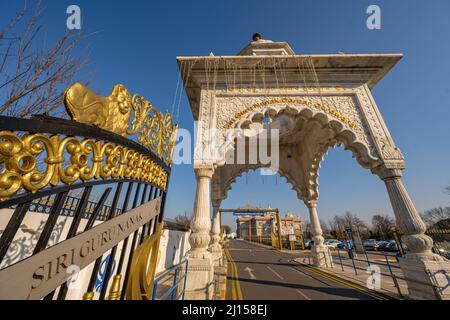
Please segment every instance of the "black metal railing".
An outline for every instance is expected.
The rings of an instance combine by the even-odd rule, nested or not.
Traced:
[[[77,207],[80,206],[81,196],[68,195],[65,200],[59,215],[62,216],[73,217],[75,216]],[[52,207],[54,203],[54,197],[47,196],[47,197],[35,199],[30,205],[29,211],[33,212],[42,213],[50,213]],[[98,203],[98,200],[88,200],[86,206],[85,210],[81,214],[81,218],[88,219],[90,215],[94,210]],[[104,204],[95,219],[101,221],[106,221],[111,210],[111,204]],[[118,206],[115,210],[114,215],[118,215],[122,212],[122,208]]]
[[[366,281],[370,275],[372,278],[375,274],[380,277],[380,287],[373,290],[387,293],[392,297],[405,298],[408,294],[408,287],[407,283],[415,283],[430,288],[434,293],[437,299],[441,299],[440,293],[447,289],[447,288],[439,284],[436,278],[436,273],[428,271],[432,283],[419,281],[405,277],[399,263],[398,252],[388,252],[366,251],[357,253],[352,249],[329,248],[331,249],[323,255],[329,255],[323,259],[331,262],[330,267],[334,275],[339,276],[344,276],[344,278],[353,278],[356,282],[361,281]],[[305,254],[300,261],[309,265],[313,265],[314,260],[311,254]],[[446,275],[445,269],[441,271]],[[375,265],[378,269],[374,269]]]

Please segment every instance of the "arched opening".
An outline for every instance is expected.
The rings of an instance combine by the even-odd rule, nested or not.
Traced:
[[[367,143],[362,140],[363,135],[344,118],[340,119],[338,114],[332,116],[321,110],[315,110],[309,106],[299,104],[293,105],[280,103],[260,109],[254,110],[236,123],[233,131],[228,133],[226,140],[232,143],[225,143],[225,152],[218,169],[220,176],[221,194],[218,199],[222,198],[229,183],[239,171],[244,171],[250,168],[269,166],[273,167],[289,180],[295,188],[299,198],[306,202],[312,200],[318,200],[318,179],[320,164],[329,147],[342,146],[346,149],[351,151],[353,156],[364,169],[372,169],[380,165],[380,160],[374,156]],[[258,149],[262,143],[266,143],[266,150],[270,149],[273,156],[273,150],[277,149],[278,160],[277,165],[262,163],[257,159],[256,163],[232,164],[226,164],[227,155],[232,152],[234,161],[239,145],[236,140],[244,138],[248,140],[255,137],[259,140]],[[275,131],[277,136],[276,145],[272,145],[272,138]],[[250,153],[248,146],[244,152]],[[249,159],[250,155],[246,155],[244,159]],[[261,156],[259,148],[257,156]],[[249,142],[245,142],[246,147]]]
[[[301,217],[304,222],[308,216],[307,209],[299,197],[294,185],[282,173],[276,173],[272,175],[266,175],[257,167],[243,170],[231,181],[221,202],[221,208],[233,208],[248,205],[260,208],[277,208],[283,216],[288,213]],[[231,214],[222,214],[222,224],[227,224],[234,230],[236,227],[236,217]]]
[[[351,152],[341,147],[330,147],[320,163],[320,168],[318,181],[320,184],[320,196],[317,206],[318,212],[325,238],[345,238],[345,231],[342,226],[336,226],[335,217],[342,219],[347,212],[352,214],[356,218],[360,219],[364,223],[364,228],[360,230],[362,238],[369,237],[371,229],[372,219],[373,215],[387,215],[394,218],[387,194],[384,185],[381,180],[376,178],[369,170],[366,170],[353,160]],[[333,231],[339,231],[337,236]],[[350,224],[345,227],[352,227]]]

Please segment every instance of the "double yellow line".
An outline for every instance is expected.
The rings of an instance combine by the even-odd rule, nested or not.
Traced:
[[[243,297],[240,285],[238,276],[237,267],[228,249],[226,248],[225,247],[225,252],[227,259],[230,264],[231,268],[231,273],[232,277],[231,282],[232,300],[243,300]]]
[[[342,284],[361,293],[362,293],[378,300],[392,300],[395,298],[390,297],[380,294],[374,292],[364,287],[336,276],[330,274],[317,269],[311,266],[295,261],[296,263],[305,268],[310,272],[311,272],[320,276],[328,279],[340,284]]]

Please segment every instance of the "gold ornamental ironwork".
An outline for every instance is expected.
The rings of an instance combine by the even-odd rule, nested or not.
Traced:
[[[0,132],[0,201],[4,201],[22,190],[33,192],[62,183],[70,185],[78,181],[85,182],[95,179],[131,179],[150,183],[164,190],[167,188],[168,172],[163,166],[149,156],[130,148],[102,139],[96,139],[55,134],[4,130]],[[122,136],[139,134],[137,140],[169,167],[171,166],[174,145],[178,126],[174,124],[172,116],[168,113],[164,115],[156,110],[149,101],[136,94],[132,96],[123,85],[116,85],[108,97],[99,96],[80,83],[76,83],[65,91],[64,103],[73,121],[96,126]]]
[[[120,297],[120,289],[122,276],[120,274],[116,274],[113,278],[113,281],[111,286],[110,291],[108,298],[108,300],[118,300]]]
[[[155,109],[151,103],[143,97],[137,94],[131,95],[129,91],[121,84],[116,85],[112,90],[109,96],[105,97],[96,94],[81,83],[76,83],[65,91],[64,102],[67,110],[72,119],[85,124],[94,125],[102,129],[110,131],[122,136],[139,134],[137,141],[159,156],[167,165],[171,165],[174,147],[178,125],[174,123],[172,115],[166,111],[164,114]]]
[[[23,188],[28,191],[35,192],[51,185],[55,186],[62,182],[66,184],[71,184],[79,180],[86,182],[93,179],[133,179],[151,183],[165,190],[167,184],[168,174],[163,167],[148,157],[136,151],[111,142],[94,140],[89,138],[68,137],[56,135],[49,136],[42,134],[27,134],[22,136],[10,131],[0,131],[0,160],[4,168],[0,175],[0,201],[9,198]]]

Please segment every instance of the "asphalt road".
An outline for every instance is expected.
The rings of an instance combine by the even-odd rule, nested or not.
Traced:
[[[364,288],[345,282],[315,270],[309,267],[303,266],[291,261],[294,257],[287,253],[238,240],[231,240],[226,244],[225,251],[228,261],[227,292],[226,298],[230,300],[265,300],[269,299],[292,300],[374,300],[382,298]]]

